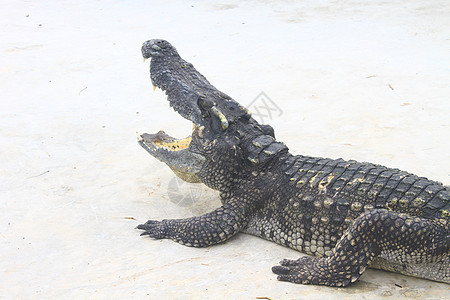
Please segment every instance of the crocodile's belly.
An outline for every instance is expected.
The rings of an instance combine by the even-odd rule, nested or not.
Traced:
[[[331,255],[331,251],[339,240],[346,226],[333,226],[329,223],[326,224],[314,219],[307,222],[302,218],[287,221],[285,218],[276,216],[268,219],[255,215],[250,220],[247,226],[243,232],[257,236],[307,254],[318,256],[327,256]]]

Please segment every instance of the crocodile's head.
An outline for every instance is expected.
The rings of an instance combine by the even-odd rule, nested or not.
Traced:
[[[140,136],[139,142],[149,153],[169,166],[180,178],[190,182],[202,182],[219,190],[236,176],[243,168],[245,163],[251,163],[247,158],[252,140],[261,135],[273,136],[273,129],[267,125],[259,125],[250,115],[249,111],[231,98],[214,87],[189,63],[183,60],[172,45],[164,40],[149,40],[142,45],[142,54],[144,59],[151,58],[150,75],[154,87],[162,89],[167,95],[170,106],[183,117],[193,122],[193,133],[185,139],[176,139],[161,131],[155,134],[144,134]]]

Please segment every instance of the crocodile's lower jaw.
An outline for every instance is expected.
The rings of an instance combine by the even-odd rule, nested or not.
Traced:
[[[162,130],[155,134],[150,134],[144,133],[138,137],[139,141],[146,146],[148,151],[157,151],[164,150],[172,152],[173,151],[180,151],[188,148],[191,141],[191,135],[183,139],[177,139],[170,136]]]
[[[202,126],[198,127],[195,123],[191,123],[193,124],[192,131],[191,135],[187,136],[186,138],[180,139],[175,138],[167,134],[162,130],[161,130],[155,134],[149,134],[145,133],[141,135],[138,135],[138,141],[145,146],[146,150],[150,152],[153,151],[163,150],[171,152],[184,150],[188,148],[191,142],[193,133],[198,129],[200,136],[204,127]]]
[[[201,182],[197,175],[197,173],[202,164],[203,159],[197,155],[191,153],[188,149],[192,139],[191,135],[183,139],[176,139],[167,134],[163,131],[159,131],[157,134],[151,134],[145,133],[138,136],[139,144],[154,157],[167,164],[177,176],[187,182],[196,183]],[[194,131],[196,128],[194,124]]]

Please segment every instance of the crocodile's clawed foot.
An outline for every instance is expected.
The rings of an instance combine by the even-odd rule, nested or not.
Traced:
[[[144,230],[145,231],[139,235],[143,236],[147,235],[153,238],[158,239],[166,238],[168,237],[167,230],[168,229],[165,220],[162,221],[150,220],[145,223],[137,226],[136,229]]]
[[[329,266],[327,258],[309,257],[303,257],[297,260],[286,260],[281,261],[279,266],[273,266],[272,271],[278,275],[277,280],[303,284],[309,284],[333,286],[345,286],[351,283],[351,278],[340,272],[338,272]]]
[[[286,281],[295,283],[306,284],[318,284],[317,279],[311,274],[310,269],[314,264],[315,258],[309,257],[303,257],[297,260],[291,260],[285,259],[281,261],[279,266],[274,266],[272,269],[273,272],[278,275],[277,279],[281,281]]]

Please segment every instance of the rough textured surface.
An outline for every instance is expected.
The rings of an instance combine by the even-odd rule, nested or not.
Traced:
[[[219,4],[208,1],[101,1],[69,0],[63,2],[4,0],[0,12],[0,79],[0,283],[0,296],[9,299],[51,298],[55,299],[116,298],[194,299],[207,298],[254,299],[259,296],[277,299],[446,299],[450,291],[448,284],[372,269],[367,269],[357,282],[345,288],[335,288],[279,282],[269,269],[283,258],[298,259],[303,253],[248,234],[239,234],[222,245],[205,248],[184,247],[169,240],[141,239],[134,227],[146,219],[185,218],[203,214],[221,206],[217,193],[201,184],[181,183],[166,165],[151,157],[136,143],[135,132],[156,132],[163,128],[170,136],[185,137],[191,132],[191,125],[168,107],[164,93],[152,90],[139,48],[145,39],[156,36],[172,41],[180,52],[218,88],[248,106],[262,91],[283,111],[264,119],[277,130],[277,139],[284,141],[293,153],[367,161],[398,168],[449,184],[450,142],[448,138],[450,103],[448,39],[450,35],[450,22],[447,0],[370,2],[366,1],[227,1]],[[259,99],[250,108],[257,118],[255,107]]]
[[[313,255],[326,257],[285,261],[272,269],[281,281],[332,286],[345,286],[356,281],[373,262],[380,268],[428,279],[450,283],[450,188],[434,181],[398,170],[368,163],[291,155],[284,144],[275,139],[274,130],[268,125],[261,125],[251,117],[250,112],[228,96],[214,88],[193,66],[182,59],[174,47],[166,40],[149,40],[142,45],[143,58],[151,58],[150,72],[153,85],[166,92],[170,104],[180,115],[193,122],[194,128],[188,145],[182,151],[177,147],[167,148],[157,140],[141,138],[139,142],[148,152],[169,166],[188,164],[192,174],[205,184],[221,193],[222,207],[198,217],[158,221],[152,220],[138,226],[147,235],[156,239],[167,238],[188,246],[205,247],[226,241],[240,231],[246,232]],[[185,151],[204,158],[196,161],[186,158]]]

